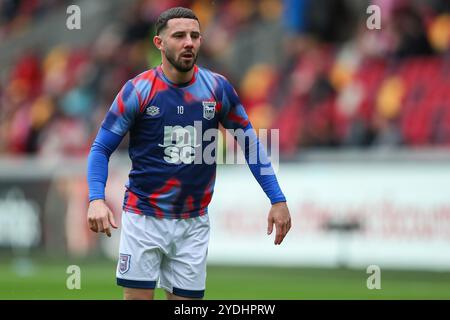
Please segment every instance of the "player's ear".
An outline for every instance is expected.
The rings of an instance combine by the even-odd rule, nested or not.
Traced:
[[[153,42],[154,44],[158,50],[162,50],[162,38],[160,36],[156,35],[155,37],[154,35]]]

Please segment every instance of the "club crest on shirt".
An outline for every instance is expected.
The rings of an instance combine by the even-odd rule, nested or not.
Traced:
[[[130,266],[131,255],[125,254],[120,254],[119,263],[119,272],[122,274],[126,273],[129,270]]]
[[[204,101],[202,102],[203,108],[203,117],[208,120],[210,120],[214,118],[215,113],[216,101]]]
[[[150,106],[146,108],[146,113],[151,116],[152,116],[152,117],[157,115],[161,112],[160,111],[159,107],[155,106]]]

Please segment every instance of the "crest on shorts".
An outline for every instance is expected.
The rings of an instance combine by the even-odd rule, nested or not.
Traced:
[[[129,270],[130,266],[131,255],[125,254],[120,254],[119,263],[119,272],[122,274],[126,273]]]
[[[157,115],[161,112],[160,111],[159,107],[155,106],[149,106],[148,108],[147,106],[146,113],[152,117]]]
[[[215,113],[216,101],[204,101],[202,102],[203,108],[203,117],[208,120],[210,120],[214,118]]]

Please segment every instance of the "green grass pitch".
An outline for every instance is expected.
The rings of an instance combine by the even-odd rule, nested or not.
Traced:
[[[381,270],[381,290],[369,290],[366,286],[368,275],[365,270],[341,269],[285,268],[258,267],[216,266],[210,265],[208,269],[207,284],[205,299],[252,299],[450,299],[450,272],[429,272],[390,270]],[[33,260],[32,268],[28,270],[28,274],[18,275],[10,259],[0,259],[0,299],[122,299],[122,289],[115,284],[115,272],[116,262],[107,260],[81,260],[83,261],[37,259]],[[81,290],[69,290],[66,286],[66,281],[68,277],[66,270],[69,265],[78,265],[81,270]],[[156,299],[165,299],[164,291],[157,289],[156,294]]]

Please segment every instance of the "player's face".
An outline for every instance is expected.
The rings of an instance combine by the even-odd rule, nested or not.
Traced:
[[[195,19],[178,18],[176,19],[172,19],[167,22],[167,28],[163,31],[162,38],[162,51],[168,61],[172,64],[174,68],[180,72],[187,72],[191,70],[196,62],[201,42],[201,37],[199,28],[199,24]]]

